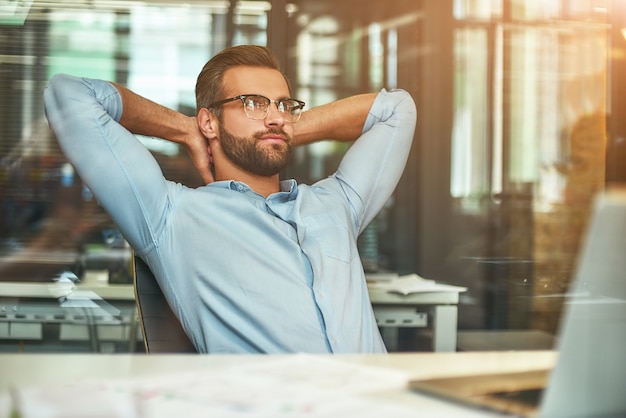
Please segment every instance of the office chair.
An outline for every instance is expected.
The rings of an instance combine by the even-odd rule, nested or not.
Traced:
[[[169,306],[153,274],[147,265],[137,256],[133,254],[133,271],[135,298],[141,326],[146,353],[198,353],[184,331],[180,323]]]

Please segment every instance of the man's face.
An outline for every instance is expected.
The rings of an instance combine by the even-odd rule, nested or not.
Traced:
[[[263,176],[273,176],[283,170],[289,162],[293,149],[293,129],[292,124],[286,122],[284,117],[278,110],[275,104],[271,102],[267,118],[259,120],[251,119],[246,114],[241,101],[237,100],[224,105],[219,127],[219,138],[223,152],[235,165],[253,174]],[[282,75],[279,71],[266,68],[248,67],[235,67],[226,72],[223,82],[226,87],[227,97],[249,94],[259,94],[274,100],[289,97],[289,89]]]

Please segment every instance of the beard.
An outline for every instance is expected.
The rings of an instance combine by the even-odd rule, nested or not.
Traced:
[[[277,129],[273,128],[263,132],[258,132],[250,137],[237,137],[226,130],[221,123],[219,128],[221,147],[224,153],[234,164],[250,173],[261,176],[269,177],[274,175],[285,169],[289,161],[293,151],[293,145],[291,137],[286,134],[282,129]],[[262,137],[268,134],[278,134],[285,137],[285,141],[280,143],[263,144]]]

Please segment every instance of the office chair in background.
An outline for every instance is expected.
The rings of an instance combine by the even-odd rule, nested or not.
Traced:
[[[133,270],[135,297],[145,348],[147,353],[198,353],[184,331],[180,323],[169,306],[153,274],[147,265],[137,256],[133,254]]]

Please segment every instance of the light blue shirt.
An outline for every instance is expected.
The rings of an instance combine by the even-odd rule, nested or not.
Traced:
[[[118,91],[107,82],[57,74],[49,83],[44,95],[46,114],[59,143],[83,180],[108,212],[130,244],[151,268],[170,304],[199,352],[218,353],[378,353],[386,351],[374,317],[357,248],[357,238],[389,198],[401,176],[410,150],[416,119],[415,105],[408,93],[400,90],[379,92],[369,113],[361,136],[346,153],[336,173],[312,185],[299,185],[293,180],[281,181],[281,191],[266,198],[254,192],[245,184],[234,181],[221,181],[194,189],[166,180],[154,157],[133,135],[118,123],[122,113],[122,103]]]

